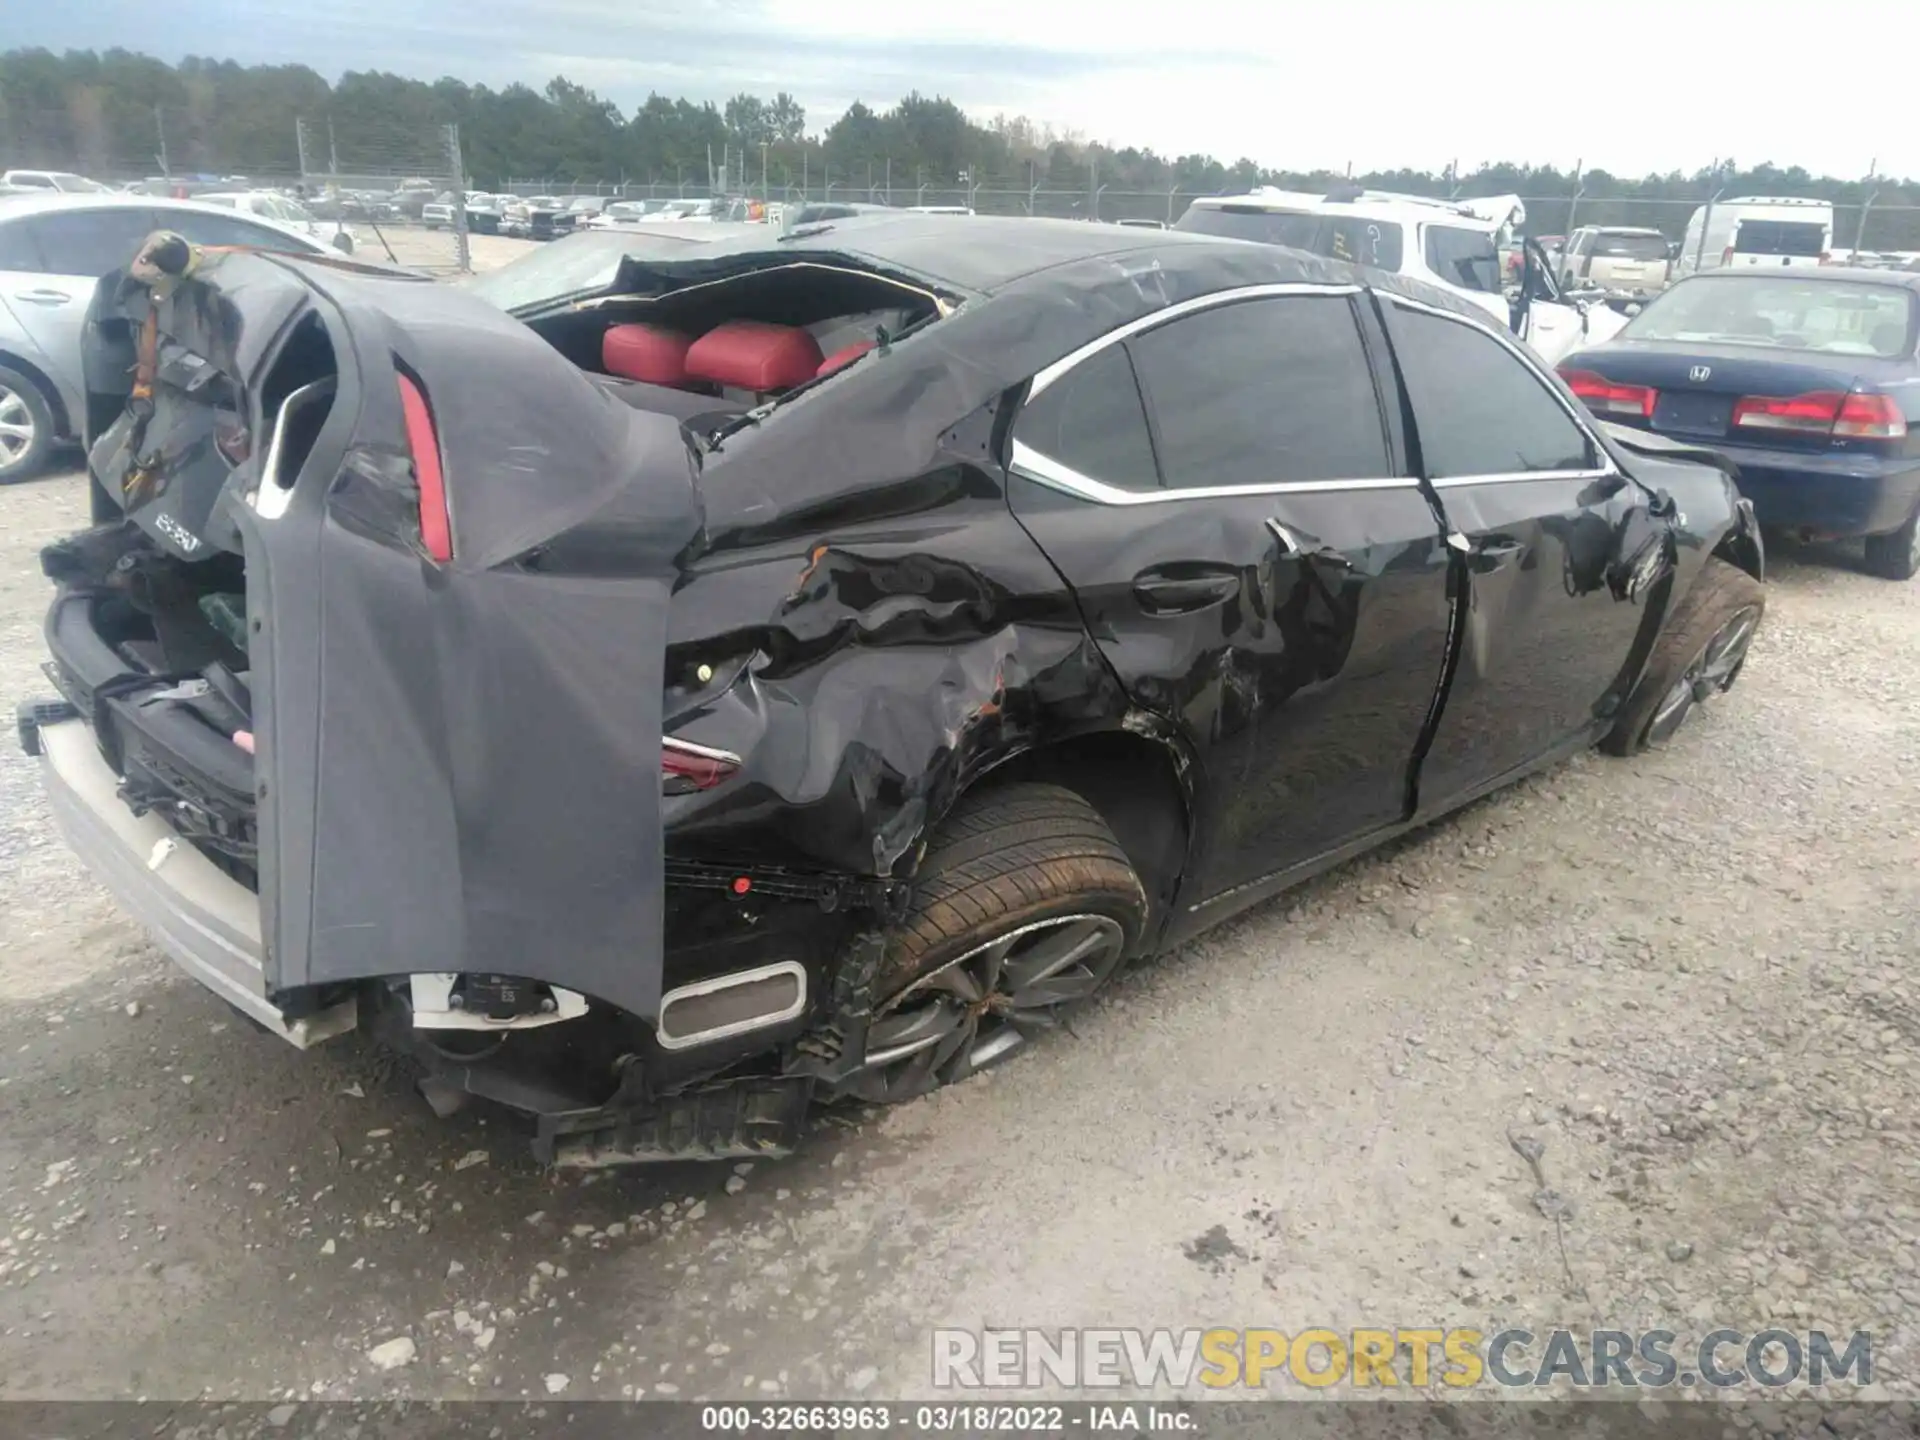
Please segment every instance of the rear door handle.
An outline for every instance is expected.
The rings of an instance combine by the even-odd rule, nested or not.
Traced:
[[[13,298],[32,304],[53,307],[71,303],[73,297],[69,293],[50,289],[42,288],[16,292]]]
[[[1132,588],[1136,599],[1148,614],[1192,613],[1223,603],[1238,594],[1242,581],[1237,571],[1222,569],[1183,574],[1150,568],[1136,576]]]

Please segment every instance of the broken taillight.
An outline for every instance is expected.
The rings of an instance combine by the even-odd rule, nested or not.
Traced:
[[[403,371],[396,374],[409,448],[414,465],[418,495],[418,516],[421,542],[428,556],[437,563],[449,563],[453,553],[450,520],[437,432],[424,392],[418,383]]]
[[[741,767],[740,757],[727,752],[668,737],[662,740],[661,765],[662,795],[682,795],[716,788]]]

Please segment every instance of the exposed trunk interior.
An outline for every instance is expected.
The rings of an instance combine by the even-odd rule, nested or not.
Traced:
[[[247,644],[245,566],[240,555],[222,552],[200,562],[184,562],[159,551],[137,526],[125,522],[98,528],[49,547],[42,556],[47,573],[67,587],[48,622],[55,638],[55,677],[64,697],[91,721],[123,776],[121,796],[136,814],[159,810],[179,833],[227,873],[257,889],[257,842],[253,793],[252,702]]]

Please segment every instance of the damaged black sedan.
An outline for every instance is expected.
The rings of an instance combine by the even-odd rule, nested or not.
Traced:
[[[1259,244],[1059,222],[907,216],[658,245],[616,257],[588,289],[503,310],[451,286],[324,260],[207,252],[145,284],[106,281],[92,321],[94,527],[47,549],[52,695],[22,708],[20,726],[71,845],[180,964],[257,1022],[303,1047],[359,1027],[419,1058],[437,1106],[481,1094],[534,1117],[540,1154],[571,1165],[784,1151],[817,1099],[907,1099],[1002,1059],[1100,992],[1125,965],[1585,746],[1626,754],[1660,742],[1739,674],[1764,605],[1761,542],[1727,465],[1711,453],[1597,424],[1547,368],[1473,308],[1418,284]]]

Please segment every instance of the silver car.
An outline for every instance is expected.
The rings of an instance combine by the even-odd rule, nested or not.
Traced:
[[[58,444],[81,438],[87,409],[80,341],[97,280],[129,264],[143,239],[157,229],[174,229],[196,244],[250,246],[302,253],[333,254],[326,244],[280,225],[205,204],[118,193],[40,193],[0,196],[0,484],[22,481],[42,472]]]

